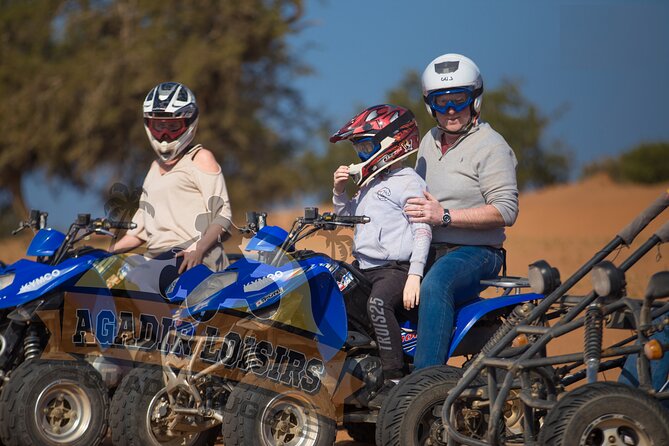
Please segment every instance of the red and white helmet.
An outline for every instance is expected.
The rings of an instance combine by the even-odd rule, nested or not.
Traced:
[[[147,95],[143,104],[143,114],[146,133],[154,150],[163,162],[175,159],[193,140],[198,124],[199,111],[194,94],[185,85],[174,82],[164,82],[153,88]]]
[[[330,142],[335,143],[342,140],[348,140],[352,142],[356,151],[363,162],[349,166],[349,172],[358,186],[363,186],[379,173],[418,150],[419,144],[419,132],[417,123],[412,112],[404,107],[386,104],[369,107],[354,117],[342,128],[330,137]]]

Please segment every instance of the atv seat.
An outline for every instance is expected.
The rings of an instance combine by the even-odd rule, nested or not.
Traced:
[[[503,288],[504,290],[503,295],[508,295],[515,290],[515,294],[520,294],[522,288],[529,288],[530,286],[529,282],[527,278],[518,277],[514,276],[499,276],[495,279],[481,280],[480,283],[482,286],[489,287]]]

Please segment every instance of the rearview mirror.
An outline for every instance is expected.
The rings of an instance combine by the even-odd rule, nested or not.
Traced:
[[[669,271],[663,271],[656,273],[650,278],[646,292],[646,298],[652,300],[669,297]]]

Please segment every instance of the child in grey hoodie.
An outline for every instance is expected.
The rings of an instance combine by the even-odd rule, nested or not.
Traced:
[[[431,227],[423,223],[410,223],[403,209],[409,197],[421,196],[426,189],[425,181],[412,169],[402,166],[402,159],[418,149],[418,127],[413,115],[408,109],[391,105],[380,105],[364,110],[330,138],[331,143],[349,139],[363,162],[357,165],[341,166],[334,172],[333,200],[335,213],[342,215],[367,215],[371,221],[355,228],[353,254],[361,271],[372,284],[372,290],[367,303],[367,312],[374,329],[386,381],[401,378],[406,372],[401,344],[401,334],[396,312],[402,312],[415,319],[415,309],[419,302],[420,284],[431,240]],[[358,192],[349,200],[344,187],[351,176],[359,187]]]

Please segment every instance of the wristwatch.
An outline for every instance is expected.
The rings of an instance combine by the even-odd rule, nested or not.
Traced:
[[[442,220],[441,225],[443,227],[447,227],[451,222],[451,217],[449,209],[444,209],[443,212]]]

